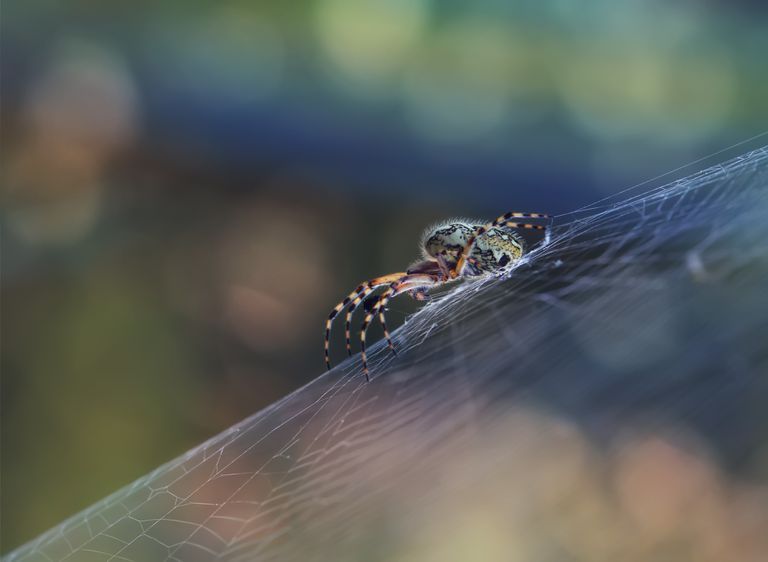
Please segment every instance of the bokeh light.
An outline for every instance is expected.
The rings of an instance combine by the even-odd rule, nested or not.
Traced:
[[[392,84],[386,84],[403,66],[408,57],[413,55],[429,24],[430,0],[394,0],[390,2],[343,0],[317,0],[315,8],[315,23],[320,45],[331,63],[341,73],[340,81],[353,87],[366,87],[369,95]]]

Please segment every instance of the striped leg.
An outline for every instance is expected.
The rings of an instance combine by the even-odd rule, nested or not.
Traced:
[[[471,252],[477,238],[492,228],[502,225],[512,228],[542,230],[546,230],[546,226],[525,223],[509,222],[509,218],[549,218],[549,215],[541,213],[531,213],[509,212],[491,222],[477,228],[469,238],[459,254],[458,258],[454,267],[449,273],[451,278],[455,278],[460,275],[468,256]]]
[[[352,356],[351,341],[351,322],[353,314],[356,309],[374,289],[370,287],[366,287],[364,291],[355,298],[347,311],[345,321],[345,330],[346,348],[349,356]]]
[[[381,322],[384,327],[385,333],[391,348],[394,353],[394,347],[391,343],[384,319],[384,309],[389,300],[402,293],[414,288],[435,285],[438,281],[438,277],[434,275],[416,274],[404,275],[401,279],[390,284],[386,291],[381,294],[373,308],[365,316],[361,329],[361,357],[363,365],[363,370],[367,381],[370,381],[369,369],[367,364],[366,345],[366,332],[374,316],[378,315]]]
[[[378,298],[374,296],[367,299],[365,298],[373,292],[374,288],[367,288],[364,292],[354,299],[347,311],[345,321],[345,328],[346,348],[349,356],[352,356],[351,339],[351,320],[354,312],[359,305],[363,302],[366,312],[373,309],[367,305],[374,299]],[[393,354],[397,355],[397,353],[388,330],[383,312],[379,312],[379,317],[384,333],[385,338]]]
[[[352,299],[358,297],[364,291],[367,289],[366,285],[360,285],[342,301],[336,305],[329,315],[326,321],[326,325],[324,345],[325,362],[328,370],[332,369],[329,355],[330,337],[332,325],[334,319]]]
[[[381,294],[372,311],[367,313],[364,319],[361,329],[360,342],[361,340],[361,356],[364,374],[367,382],[370,382],[370,376],[367,363],[366,346],[366,334],[369,324],[376,313],[383,314],[383,307],[390,298],[396,294],[399,283],[397,282],[391,284],[387,290]]]
[[[343,300],[336,305],[329,315],[326,322],[325,339],[324,347],[326,367],[330,370],[331,366],[329,354],[330,338],[332,324],[337,315],[351,302],[367,291],[369,293],[377,287],[387,285],[402,278],[406,272],[400,272],[372,279],[360,285]]]
[[[397,352],[394,346],[387,328],[386,323],[383,304],[379,312],[379,319],[383,329],[385,339],[386,339],[389,348],[395,356],[397,356]]]

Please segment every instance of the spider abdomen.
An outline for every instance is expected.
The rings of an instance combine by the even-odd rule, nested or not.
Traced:
[[[503,227],[495,227],[490,229],[477,238],[474,247],[467,257],[468,266],[463,273],[476,275],[498,271],[520,260],[526,250],[525,240],[514,230]]]
[[[435,259],[439,256],[443,257],[448,265],[453,265],[457,260],[459,254],[477,227],[471,224],[459,222],[452,223],[443,224],[430,228],[425,234],[422,243],[422,247],[424,255],[427,259]]]
[[[512,229],[504,226],[498,226],[489,229],[477,237],[471,250],[467,255],[466,265],[461,274],[475,276],[496,271],[519,260],[525,252],[525,240]],[[422,246],[426,259],[443,259],[449,268],[455,265],[459,254],[472,235],[481,225],[468,222],[452,222],[439,225],[428,230],[424,237]]]

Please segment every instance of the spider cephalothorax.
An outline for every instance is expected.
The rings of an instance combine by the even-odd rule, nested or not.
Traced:
[[[519,260],[526,252],[526,243],[518,229],[546,230],[546,226],[536,224],[509,222],[511,218],[548,219],[547,214],[510,212],[486,224],[479,224],[475,221],[456,219],[433,226],[426,231],[421,243],[424,260],[414,263],[404,272],[395,273],[372,279],[360,285],[332,310],[326,322],[325,349],[326,364],[330,369],[329,346],[331,326],[335,317],[348,305],[345,328],[347,351],[351,356],[350,325],[353,312],[377,287],[387,286],[386,290],[368,307],[361,330],[361,354],[364,373],[369,378],[366,356],[366,331],[374,316],[378,316],[384,330],[385,337],[391,350],[396,351],[386,327],[384,312],[387,302],[393,297],[405,292],[419,300],[427,298],[429,289],[461,278],[491,274],[501,272]]]

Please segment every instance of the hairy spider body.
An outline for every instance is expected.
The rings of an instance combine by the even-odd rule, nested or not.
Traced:
[[[326,322],[325,347],[326,366],[330,369],[329,346],[331,327],[334,319],[348,304],[345,327],[347,350],[351,356],[350,325],[353,311],[363,302],[374,304],[364,306],[366,313],[360,333],[362,363],[365,376],[369,380],[366,352],[366,332],[373,318],[377,315],[384,331],[384,335],[391,350],[396,352],[386,325],[384,312],[388,300],[404,292],[418,300],[426,300],[430,288],[451,282],[463,277],[472,277],[500,273],[521,259],[527,250],[526,240],[518,233],[519,229],[546,230],[546,226],[537,224],[509,222],[510,218],[548,219],[548,214],[509,212],[486,224],[462,219],[450,220],[427,229],[420,243],[424,260],[413,263],[406,271],[375,278],[360,285],[333,309]],[[365,299],[376,289],[384,286],[388,288],[371,302]]]
[[[501,225],[486,230],[481,236],[477,236],[472,247],[465,251],[467,265],[463,271],[457,272],[459,276],[470,276],[496,272],[500,269],[519,260],[526,251],[526,243],[523,237],[512,227]],[[422,245],[425,259],[439,261],[442,257],[449,269],[456,267],[459,256],[476,230],[482,228],[482,224],[468,222],[451,222],[438,225],[429,230]]]

